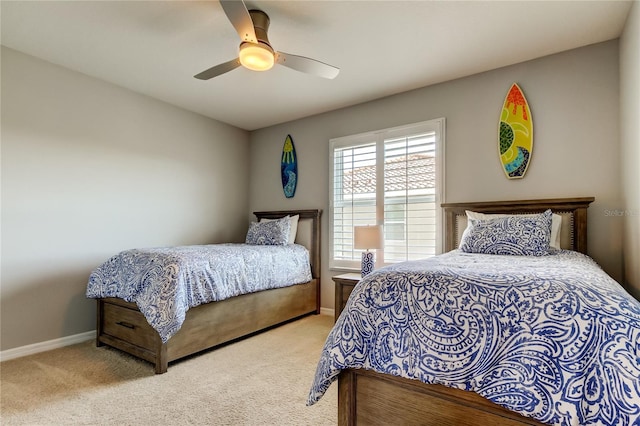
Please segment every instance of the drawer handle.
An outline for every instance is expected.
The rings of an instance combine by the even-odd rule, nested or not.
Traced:
[[[116,324],[122,326],[126,328],[133,329],[135,329],[135,325],[132,324],[127,322],[121,321],[117,322],[116,323]]]

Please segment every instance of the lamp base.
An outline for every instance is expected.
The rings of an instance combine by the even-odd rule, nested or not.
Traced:
[[[374,270],[374,253],[372,252],[367,251],[362,253],[361,268],[361,277],[364,277],[370,273]]]

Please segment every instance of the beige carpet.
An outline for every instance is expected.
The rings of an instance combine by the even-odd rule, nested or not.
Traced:
[[[321,315],[306,317],[238,342],[170,364],[167,374],[155,375],[151,364],[107,347],[97,348],[93,341],[0,363],[0,424],[5,425],[173,425],[197,424],[220,425],[335,425],[337,421],[337,384],[333,384],[322,400],[310,408],[305,403],[322,346],[333,322],[332,316]]]

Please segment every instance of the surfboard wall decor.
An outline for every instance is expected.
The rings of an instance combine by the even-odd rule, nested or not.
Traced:
[[[501,164],[508,179],[523,178],[530,163],[533,146],[533,125],[531,112],[527,101],[520,87],[515,82],[511,87],[505,99],[502,110],[500,119],[498,144]]]
[[[298,178],[297,158],[294,143],[290,135],[287,135],[283,147],[281,163],[281,175],[283,190],[286,198],[292,198],[295,194]]]

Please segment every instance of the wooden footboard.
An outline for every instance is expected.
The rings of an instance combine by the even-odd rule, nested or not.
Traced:
[[[364,370],[350,370],[342,371],[339,377],[338,408],[338,426],[371,425],[469,426],[488,425],[493,426],[544,425],[537,421],[520,415],[497,405],[471,392],[449,388],[439,385],[428,385],[416,380],[411,380]]]
[[[318,313],[317,296],[320,286],[316,279],[308,283],[253,293],[203,305],[190,309],[181,328],[167,343],[163,344],[158,334],[148,323],[135,304],[115,298],[98,299],[97,345],[106,344],[154,364],[156,373],[160,374],[167,371],[169,362],[234,340],[305,315]]]

